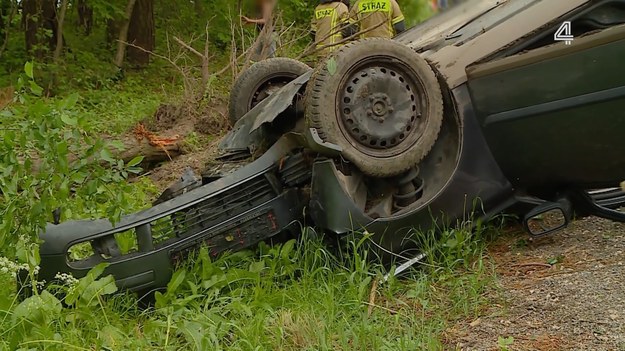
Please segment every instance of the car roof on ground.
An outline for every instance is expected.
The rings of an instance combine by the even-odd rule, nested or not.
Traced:
[[[451,89],[466,82],[466,67],[512,44],[522,38],[542,28],[577,8],[592,0],[470,0],[419,25],[398,36],[396,40],[420,52],[442,74]]]

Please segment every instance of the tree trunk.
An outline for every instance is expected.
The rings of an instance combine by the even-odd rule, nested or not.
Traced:
[[[146,140],[137,140],[134,138],[127,138],[123,140],[125,150],[116,156],[126,162],[128,162],[138,156],[143,156],[144,158],[143,162],[154,163],[173,160],[172,159],[182,154],[180,146],[178,143],[167,145],[161,147],[152,145]]]
[[[41,0],[42,4],[42,16],[43,22],[40,28],[46,29],[52,31],[52,35],[48,36],[44,33],[44,43],[46,43],[51,52],[55,47],[57,40],[58,33],[57,32],[57,0]]]
[[[2,11],[9,11],[2,14],[2,15],[7,17],[3,18],[4,23],[2,27],[4,31],[0,30],[0,57],[2,57],[7,47],[11,30],[11,26],[16,15],[18,11],[18,4],[10,0],[1,0],[4,1],[4,5],[8,5],[9,6]],[[1,20],[3,16],[0,16]]]
[[[117,21],[112,19],[108,19],[106,23],[107,24],[106,33],[106,42],[107,48],[117,47],[117,43],[116,42],[119,37],[122,21]]]
[[[57,37],[56,46],[53,58],[54,62],[58,62],[60,58],[63,48],[63,27],[66,13],[68,4],[68,0],[62,0],[61,6],[59,11],[57,29]]]
[[[125,17],[120,27],[117,46],[117,50],[114,63],[117,67],[121,68],[123,64],[125,56],[126,48],[126,44],[128,37],[129,26],[131,17],[135,6],[136,0],[128,0],[125,12]]]
[[[88,5],[86,0],[78,0],[77,5],[78,18],[79,24],[83,29],[86,36],[88,36],[91,34],[93,23],[93,9]]]
[[[37,20],[39,11],[38,5],[39,5],[37,0],[24,0],[22,3],[23,10],[22,11],[22,20],[24,28],[26,49],[29,53],[37,44],[38,21]]]
[[[4,47],[8,31],[9,31],[10,22],[13,12],[13,0],[0,0],[0,48]],[[0,49],[0,54],[2,51]]]
[[[150,52],[154,50],[155,46],[154,10],[154,0],[138,0],[132,14],[128,35],[128,42],[143,49],[143,50],[136,47],[128,47],[128,61],[137,66],[144,67],[149,64],[150,56]]]
[[[22,18],[25,34],[25,42],[27,51],[39,59],[44,59],[46,52],[52,52],[57,42],[56,7],[56,0],[22,0]]]
[[[5,27],[4,16],[7,16],[9,12],[8,2],[5,0],[0,0],[0,44],[2,44],[3,36],[4,38]]]

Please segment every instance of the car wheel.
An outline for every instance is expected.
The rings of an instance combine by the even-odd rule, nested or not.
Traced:
[[[312,69],[302,62],[293,59],[282,57],[272,58],[254,63],[237,78],[232,88],[229,104],[229,121],[232,126],[257,104],[270,95],[294,79]]]
[[[443,119],[443,102],[441,90],[435,74],[427,62],[407,46],[386,39],[372,38],[357,41],[344,46],[328,57],[317,67],[308,84],[305,96],[306,119],[309,126],[316,129],[322,140],[341,146],[343,156],[357,166],[363,173],[377,177],[386,177],[399,174],[419,163],[429,152],[437,139]]]

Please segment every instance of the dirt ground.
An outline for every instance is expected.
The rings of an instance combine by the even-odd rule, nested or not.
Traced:
[[[477,319],[458,323],[448,330],[451,349],[460,350],[532,350],[625,350],[625,225],[595,218],[588,218],[574,222],[566,230],[543,239],[531,241],[525,236],[511,236],[503,239],[491,246],[489,253],[496,263],[498,280],[497,287],[491,293],[494,303]],[[498,341],[499,337],[508,339],[511,343],[504,348]]]
[[[161,105],[153,115],[145,119],[143,123],[149,131],[156,134],[160,137],[178,137],[182,150],[182,154],[168,161],[162,163],[147,173],[150,178],[161,191],[177,181],[188,167],[192,168],[198,176],[205,168],[206,163],[214,158],[220,137],[227,129],[227,102],[222,98],[210,102],[211,108],[204,108],[200,110],[189,110],[190,106],[178,105]],[[188,142],[193,135],[194,144]]]

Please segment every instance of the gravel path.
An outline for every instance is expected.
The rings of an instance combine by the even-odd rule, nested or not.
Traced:
[[[505,238],[490,247],[490,255],[496,262],[498,277],[498,288],[493,290],[493,303],[477,320],[460,322],[448,330],[451,350],[500,350],[499,338],[514,337],[510,345],[506,346],[508,350],[625,350],[625,225],[595,218],[588,218],[574,223],[566,230],[547,238],[531,241],[522,235]]]

